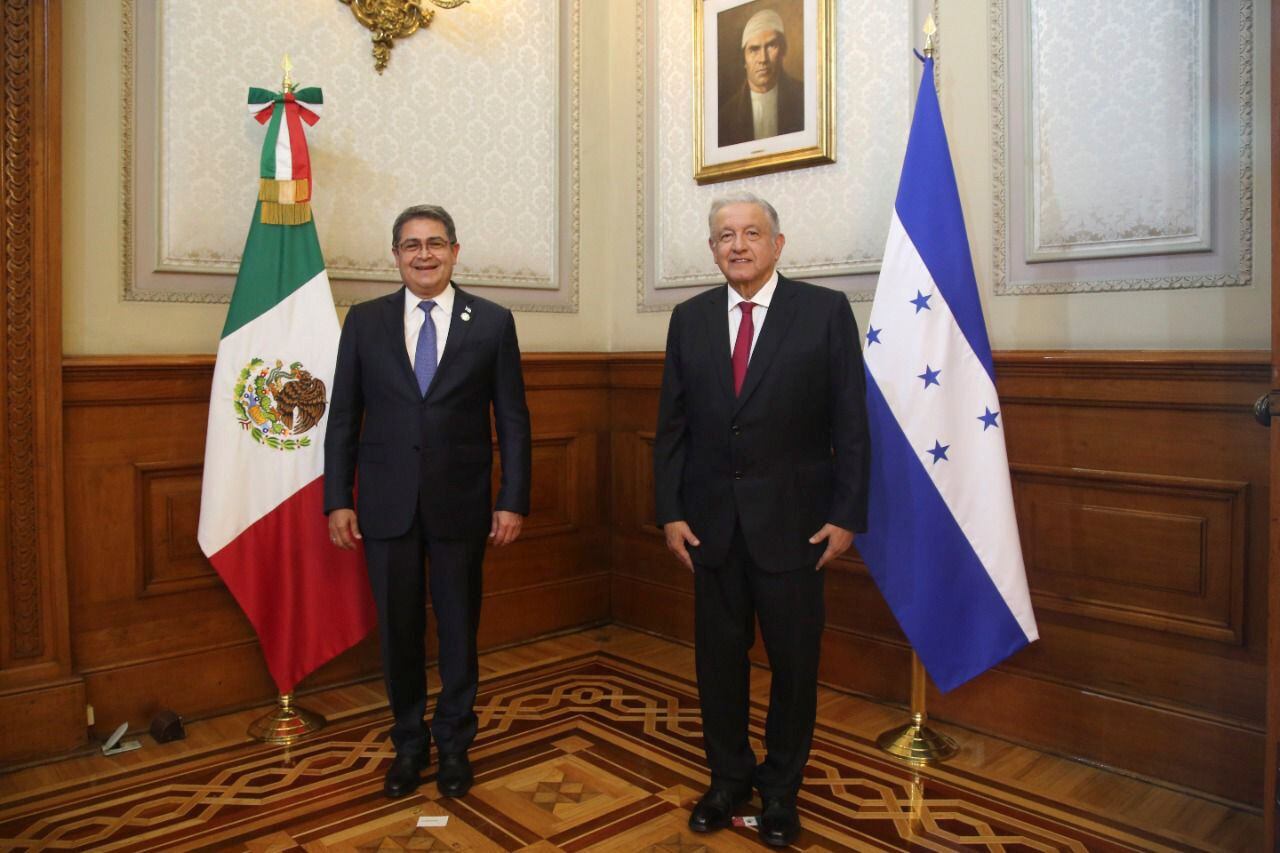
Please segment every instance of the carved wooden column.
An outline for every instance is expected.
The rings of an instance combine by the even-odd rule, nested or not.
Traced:
[[[3,132],[0,136],[0,199],[3,227],[0,237],[0,290],[5,304],[0,329],[0,401],[0,561],[5,566],[0,592],[0,763],[65,751],[85,742],[86,730],[83,682],[72,672],[64,546],[62,460],[60,262],[60,44],[57,0],[3,0],[3,85],[0,96]]]

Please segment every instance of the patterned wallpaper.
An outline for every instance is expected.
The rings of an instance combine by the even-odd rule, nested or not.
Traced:
[[[235,273],[255,197],[257,168],[265,130],[244,109],[248,85],[279,89],[282,54],[289,52],[299,86],[321,85],[325,100],[321,121],[307,131],[315,177],[314,212],[331,279],[394,279],[389,228],[396,214],[411,203],[441,203],[454,215],[463,247],[456,276],[460,282],[510,288],[576,291],[560,249],[577,238],[562,227],[561,208],[577,201],[561,192],[577,176],[564,174],[577,160],[561,154],[573,141],[563,129],[576,102],[571,84],[576,38],[564,39],[563,16],[577,17],[577,0],[513,0],[473,2],[452,10],[438,10],[430,27],[396,43],[384,75],[374,72],[369,33],[342,4],[329,0],[174,2],[160,3],[157,13],[138,8],[138,112],[156,111],[154,137],[137,140],[154,157],[137,165],[139,184],[155,197],[155,259],[165,271]],[[145,276],[150,258],[139,258],[139,273]]]
[[[1179,247],[1205,248],[1208,241],[1208,66],[1209,22],[1205,4],[1196,0],[1160,0],[1156,2],[1104,3],[1094,0],[1058,0],[1032,3],[1030,73],[1033,191],[1033,238],[1027,242],[1032,255],[1058,257],[1087,251],[1126,254]]]
[[[835,40],[836,163],[703,186],[693,181],[692,74],[692,13],[688,0],[655,0],[657,13],[650,16],[647,37],[652,43],[652,58],[644,71],[656,121],[644,128],[644,136],[653,149],[646,190],[651,211],[648,226],[653,235],[649,287],[642,289],[642,306],[672,301],[653,292],[719,280],[706,244],[706,216],[711,200],[730,191],[747,189],[769,199],[777,209],[788,240],[781,266],[790,274],[816,276],[876,271],[883,248],[907,134],[918,65],[911,57],[913,11],[911,3],[886,3],[875,0],[842,0],[836,3]]]

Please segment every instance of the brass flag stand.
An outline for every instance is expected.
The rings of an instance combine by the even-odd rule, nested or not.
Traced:
[[[926,673],[918,655],[912,650],[910,704],[911,722],[882,733],[877,739],[877,744],[882,750],[915,766],[924,766],[936,764],[954,756],[958,749],[954,740],[943,734],[934,731],[926,725]],[[938,29],[932,16],[928,14],[923,28],[926,38],[923,54],[930,58],[934,52],[934,39]]]
[[[953,739],[926,726],[926,674],[917,654],[913,650],[911,670],[910,722],[882,733],[877,739],[877,745],[884,751],[913,765],[922,766],[937,764],[955,755],[959,748]]]
[[[321,716],[305,709],[293,705],[293,692],[279,694],[277,707],[267,714],[250,724],[248,734],[256,740],[268,743],[286,745],[293,744],[308,735],[320,730],[325,724],[325,719]]]

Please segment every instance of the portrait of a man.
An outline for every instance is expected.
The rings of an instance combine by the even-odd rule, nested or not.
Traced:
[[[802,46],[797,44],[793,55],[791,41],[803,38],[802,5],[797,2],[775,2],[768,4],[757,2],[744,5],[720,14],[718,146],[723,147],[804,130],[805,109]],[[745,23],[739,25],[738,20],[747,15]]]

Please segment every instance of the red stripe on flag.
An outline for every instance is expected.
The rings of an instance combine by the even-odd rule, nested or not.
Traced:
[[[288,125],[292,165],[292,179],[296,181],[306,180],[305,196],[295,196],[295,202],[309,201],[310,195],[310,166],[308,149],[299,113],[300,108],[292,93],[285,93],[285,119]]]
[[[361,640],[376,624],[376,613],[367,578],[363,550],[345,551],[331,544],[323,508],[323,477],[318,477],[254,524],[209,559],[254,626],[270,672],[281,693],[289,692],[303,677]]]

